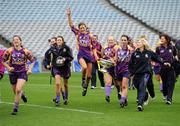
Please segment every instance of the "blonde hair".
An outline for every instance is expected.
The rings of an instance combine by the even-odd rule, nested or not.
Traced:
[[[142,35],[138,38],[141,39],[145,39],[147,42],[148,38],[146,35]]]
[[[140,39],[142,40],[144,45],[145,49],[150,49],[148,42],[145,38]]]
[[[146,37],[143,35],[142,37],[141,35],[137,41],[141,41],[143,43],[144,47],[144,48],[149,50],[150,48],[148,42],[147,37]]]

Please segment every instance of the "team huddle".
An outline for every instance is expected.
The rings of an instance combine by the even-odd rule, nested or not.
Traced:
[[[102,85],[105,89],[105,101],[110,102],[111,87],[113,83],[117,91],[117,96],[119,100],[120,107],[123,108],[128,105],[128,82],[132,79],[133,84],[137,90],[137,111],[143,111],[144,107],[147,103],[150,96],[153,100],[155,97],[154,87],[152,78],[154,72],[160,85],[160,90],[161,90],[166,104],[171,106],[173,99],[173,93],[176,81],[180,71],[179,64],[179,60],[177,48],[172,44],[169,36],[165,34],[161,34],[159,37],[160,39],[155,50],[150,49],[147,38],[144,36],[139,37],[136,42],[132,42],[132,39],[127,35],[122,35],[118,43],[112,35],[107,38],[108,47],[103,48],[96,35],[92,34],[84,23],[80,23],[77,28],[73,23],[71,17],[71,10],[67,8],[68,23],[76,38],[76,48],[78,51],[77,58],[82,70],[82,96],[86,96],[89,84],[93,80],[92,73],[93,73],[92,68],[99,69],[98,74],[101,78]],[[1,58],[0,60],[9,72],[9,77],[12,88],[15,95],[14,104],[12,115],[16,115],[19,109],[20,97],[25,102],[27,102],[27,98],[23,91],[23,87],[28,78],[28,74],[31,74],[35,59],[31,52],[22,46],[22,41],[20,36],[16,35],[13,38],[13,46],[5,51],[0,52]],[[64,106],[68,104],[68,80],[71,76],[71,62],[74,58],[70,47],[66,43],[62,35],[50,39],[50,48],[45,52],[44,61],[44,67],[50,70],[52,75],[55,79],[55,84],[56,94],[53,101],[57,107],[59,105],[63,99]],[[0,69],[0,79],[3,79],[4,68]],[[27,68],[27,61],[31,61],[31,65]],[[60,80],[63,79],[64,86],[63,88]]]

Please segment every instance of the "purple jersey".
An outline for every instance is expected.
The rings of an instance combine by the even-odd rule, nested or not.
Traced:
[[[104,51],[104,59],[109,60],[109,59],[114,57],[115,56],[115,52],[114,48],[115,44],[114,46],[105,48]]]
[[[93,41],[93,49],[96,49],[97,55],[99,58],[103,58],[102,57],[101,53],[102,47],[101,43],[97,42],[98,41]],[[94,62],[96,62],[95,57],[94,55],[93,59],[94,57]]]
[[[97,51],[97,54],[99,58],[101,58],[101,54],[98,53],[101,53],[102,47],[101,43],[97,42],[92,42],[96,44],[93,45],[93,49],[94,47]]]
[[[104,51],[104,55],[103,59],[109,60],[109,59],[114,57],[115,55],[115,51],[114,46],[116,45],[113,45],[113,46],[105,48]],[[114,66],[113,66],[109,68],[107,68],[108,73],[114,78],[115,77]]]
[[[175,47],[171,45],[170,46],[169,44],[167,48],[161,45],[162,46],[160,46],[156,48],[156,52],[163,60],[164,61],[166,62],[173,63],[174,60],[174,56],[177,55]]]
[[[131,55],[130,51],[127,49],[125,50],[121,48],[119,48],[116,53],[117,59],[117,61],[116,68],[115,68],[117,73],[127,72],[128,70],[128,65]]]
[[[0,50],[0,74],[4,74],[4,70],[5,70],[3,63],[2,65],[2,60],[4,59],[2,59],[4,52],[4,50]]]
[[[78,29],[76,29],[73,25],[72,30],[77,37],[78,41],[79,51],[79,56],[77,57],[81,58],[82,57],[88,59],[90,61],[94,60],[93,59],[93,55],[92,50],[93,47],[91,38],[89,32],[86,33],[88,34],[80,33]]]
[[[91,48],[92,50],[91,43],[91,39],[89,33],[85,34],[79,33],[78,36],[78,40],[79,44],[78,42],[79,47],[79,51],[86,52],[84,53],[89,53],[91,56]]]
[[[14,68],[14,71],[12,72],[23,72],[27,71],[27,60],[31,61],[29,62],[34,62],[34,58],[31,53],[30,51],[25,48],[19,49],[21,50],[16,50],[16,49],[12,47],[13,48],[9,48],[8,51],[7,49],[3,56],[3,60],[4,62],[8,61],[9,65],[9,66]]]

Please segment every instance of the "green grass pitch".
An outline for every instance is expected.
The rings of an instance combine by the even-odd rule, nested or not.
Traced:
[[[120,108],[115,89],[112,89],[111,94],[111,102],[106,104],[105,99],[105,91],[99,88],[99,80],[97,84],[98,88],[93,90],[89,88],[86,96],[84,97],[81,96],[82,89],[81,88],[81,73],[72,73],[72,76],[69,82],[69,103],[66,107],[62,102],[59,107],[55,107],[54,103],[52,101],[55,95],[54,84],[50,85],[49,82],[49,73],[43,74],[34,74],[29,76],[29,80],[24,87],[24,90],[28,98],[28,103],[24,104],[21,100],[19,112],[16,116],[10,115],[12,111],[13,107],[14,95],[11,88],[7,75],[4,76],[3,80],[0,81],[0,97],[1,101],[0,106],[0,126],[65,126],[176,126],[180,125],[180,86],[180,78],[176,85],[173,97],[173,104],[168,107],[162,99],[162,95],[159,90],[159,86],[156,80],[154,81],[155,85],[156,100],[149,102],[148,106],[145,107],[143,112],[138,112],[136,108],[136,90],[130,90],[128,93],[128,106],[125,108]]]

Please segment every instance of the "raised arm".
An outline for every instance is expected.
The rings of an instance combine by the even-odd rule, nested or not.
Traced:
[[[72,27],[73,27],[72,17],[71,16],[71,11],[69,7],[67,10],[68,22],[69,26]]]
[[[68,19],[68,23],[73,33],[76,35],[79,33],[79,29],[77,29],[74,25],[72,21],[71,12],[70,8],[68,8],[67,11]]]

